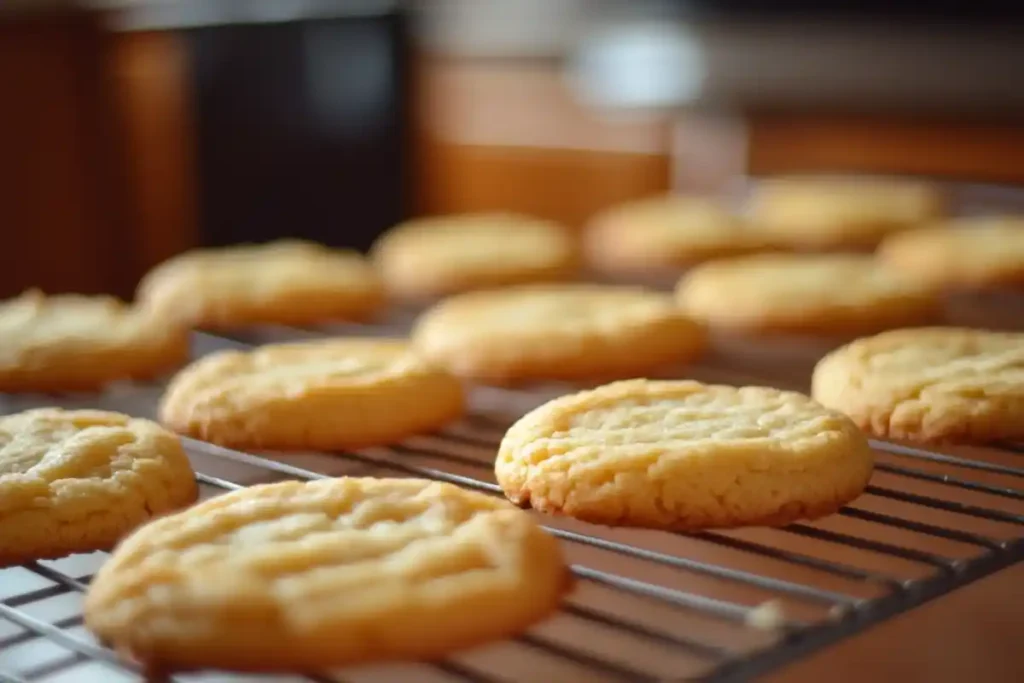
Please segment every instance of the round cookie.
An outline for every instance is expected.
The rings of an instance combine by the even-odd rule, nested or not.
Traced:
[[[527,414],[509,429],[500,446],[495,468],[498,483],[513,502],[548,513],[563,514],[600,524],[683,530],[784,524],[794,520],[828,515],[859,495],[868,483],[873,467],[873,455],[864,436],[848,417],[823,407],[802,394],[767,388],[706,385],[693,381],[628,380],[555,399]]]
[[[413,355],[405,341],[357,338],[270,345],[250,351],[222,351],[205,356],[184,369],[170,382],[159,409],[160,421],[177,432],[229,447],[279,450],[339,450],[395,442],[413,434],[431,431],[464,414],[464,394],[460,381]]]
[[[442,483],[410,479],[339,478],[308,482],[286,482],[251,487],[215,498],[182,513],[148,525],[126,540],[93,580],[85,601],[86,625],[105,641],[155,670],[210,668],[252,671],[314,671],[356,663],[440,658],[455,650],[518,634],[554,611],[572,583],[559,544],[526,513],[499,499]]]
[[[48,296],[37,290],[30,290],[17,297],[0,303],[0,392],[12,392],[94,390],[116,380],[152,378],[187,360],[189,348],[188,331],[165,320],[151,311],[130,306],[112,297],[69,295]]]
[[[933,320],[939,310],[939,296],[930,288],[915,284],[879,265],[868,255],[846,254],[762,254],[710,262],[697,267],[684,276],[677,285],[676,298],[683,311],[715,328],[734,331],[755,332],[801,333],[832,336],[876,331],[891,327]]]
[[[1024,217],[993,217],[963,218],[932,227],[917,229],[891,236],[883,242],[878,251],[879,259],[894,270],[916,281],[943,288],[978,288],[1024,285]]]
[[[152,422],[104,411],[45,408],[0,417],[0,566],[42,559],[55,559],[74,553],[109,550],[125,535],[149,519],[191,504],[199,494],[193,471],[177,437]]]
[[[672,363],[690,361],[706,348],[706,334],[703,328],[678,312],[670,296],[634,287],[565,284],[561,285],[531,285],[501,290],[469,293],[450,298],[423,314],[413,330],[413,344],[423,356],[462,377],[501,384],[545,380],[568,380],[636,376]]]
[[[341,320],[361,321],[372,317],[384,304],[383,285],[370,263],[355,251],[331,249],[314,243],[295,240],[282,240],[275,242],[190,251],[162,263],[144,277],[137,290],[137,298],[163,315],[200,328],[225,329],[261,324],[310,325]]]
[[[878,437],[925,441],[987,442],[1024,438],[1024,334],[993,332],[962,328],[922,328],[892,331],[855,341],[830,353],[817,364],[812,379],[812,395],[823,404],[846,413],[864,430]]]
[[[389,291],[404,299],[431,299],[459,292],[524,283],[566,280],[576,275],[579,263],[578,249],[573,236],[563,227],[551,222],[514,214],[482,213],[416,219],[395,227],[378,239],[371,252]]]
[[[843,248],[861,249],[874,247],[888,234],[916,226],[942,216],[945,210],[943,195],[934,187],[924,183],[891,179],[783,178],[763,181],[756,188],[750,202],[750,216],[752,227],[779,246],[816,250]]]
[[[598,216],[585,232],[584,246],[588,262],[597,269],[607,272],[630,274],[646,273],[652,270],[674,270],[714,258],[748,253],[765,249],[767,245],[764,238],[747,229],[743,221],[718,203],[708,198],[681,196],[668,196],[641,200],[616,207]]]

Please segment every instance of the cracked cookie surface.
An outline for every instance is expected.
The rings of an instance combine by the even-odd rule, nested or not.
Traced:
[[[541,530],[530,515],[497,498],[443,483],[411,479],[339,478],[256,486],[217,497],[180,514],[149,524],[125,541],[92,582],[85,603],[86,625],[121,651],[159,670],[204,667],[259,671],[311,671],[359,662],[435,658],[457,649],[516,634],[554,611],[571,584],[558,541]]]
[[[493,383],[510,384],[544,380],[634,377],[670,364],[692,360],[705,350],[708,336],[702,327],[678,311],[670,296],[634,287],[565,284],[523,286],[501,290],[469,293],[447,299],[422,315],[413,332],[413,344],[420,353],[460,376]]]
[[[188,331],[176,326],[147,309],[133,307],[115,298],[106,296],[58,295],[48,296],[37,290],[30,290],[17,297],[0,303],[0,391],[15,392],[93,390],[117,380],[153,378],[188,359]]]
[[[629,380],[554,399],[523,417],[505,435],[494,467],[498,482],[512,501],[548,513],[562,514],[601,524],[684,530],[780,524],[827,515],[863,492],[873,469],[873,455],[864,436],[849,418],[800,394],[768,388],[707,385],[692,381]]]
[[[124,535],[153,517],[193,503],[198,493],[193,471],[177,437],[150,421],[102,411],[45,408],[0,417],[0,565],[64,556],[73,553],[110,549]]]
[[[177,432],[229,447],[282,450],[334,450],[389,443],[413,434],[432,431],[464,414],[464,391],[458,379],[420,359],[402,340],[353,338],[269,345],[246,351],[221,351],[203,357],[181,371],[169,384],[159,407],[160,422]]]
[[[310,325],[342,320],[362,321],[373,316],[384,304],[383,284],[369,262],[355,251],[329,248],[315,243],[296,240],[280,240],[274,242],[190,251],[169,259],[149,272],[138,285],[137,298],[167,318],[200,328],[225,329],[263,324]]]
[[[987,442],[1024,437],[1024,334],[992,332],[965,328],[918,328],[893,331],[857,340],[830,353],[817,364],[812,379],[812,395],[822,403],[847,414],[864,430],[879,437],[924,441]]]

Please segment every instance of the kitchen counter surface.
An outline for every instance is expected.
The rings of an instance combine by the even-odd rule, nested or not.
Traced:
[[[1017,565],[961,589],[788,667],[765,679],[768,683],[831,683],[894,682],[963,683],[971,681],[993,683],[1024,680],[1024,657],[1020,645],[1020,634],[1024,632],[1024,566]]]

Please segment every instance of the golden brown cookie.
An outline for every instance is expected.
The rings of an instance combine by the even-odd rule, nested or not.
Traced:
[[[664,196],[632,202],[614,208],[598,216],[586,230],[584,244],[588,262],[600,271],[628,274],[680,269],[713,258],[744,254],[766,249],[768,245],[763,237],[747,228],[743,220],[712,199],[687,196]]]
[[[361,321],[371,317],[380,310],[384,302],[383,286],[373,268],[364,257],[354,251],[331,249],[307,241],[282,240],[269,243],[190,251],[162,263],[144,277],[137,290],[137,298],[163,315],[200,328],[225,329],[263,324],[312,325],[337,321]]]
[[[152,378],[186,361],[189,349],[188,331],[145,309],[130,306],[112,297],[69,295],[47,296],[36,290],[30,290],[15,298],[0,303],[0,391],[11,392],[94,390],[115,380]]]
[[[977,218],[965,218],[930,227],[904,232],[890,237],[879,247],[878,256],[881,261],[896,271],[915,281],[943,288],[984,288],[998,286],[1024,286],[1024,217],[1002,216]]]
[[[361,338],[269,345],[250,351],[221,351],[204,357],[182,370],[170,383],[160,405],[160,421],[177,432],[229,447],[278,450],[337,450],[390,443],[413,434],[432,431],[464,413],[464,395],[460,382],[446,372],[432,367],[411,352],[405,341]]]
[[[580,261],[574,236],[563,227],[551,222],[516,214],[480,213],[418,219],[397,226],[384,234],[373,247],[372,254],[390,292],[405,299],[429,299],[464,291],[523,283],[565,280],[575,276]]]
[[[704,328],[679,313],[670,296],[633,287],[564,284],[560,285],[530,285],[502,290],[469,293],[450,298],[424,313],[413,331],[413,344],[424,357],[463,377],[494,383],[515,383],[542,380],[563,380],[637,376],[671,364],[688,361],[701,354],[707,345]]]
[[[706,385],[692,381],[629,380],[558,398],[528,413],[510,428],[502,442],[494,469],[499,484],[513,502],[548,513],[563,514],[600,524],[683,530],[781,524],[830,514],[863,492],[873,469],[873,455],[862,432],[843,414],[827,409],[801,394],[768,388]]]
[[[152,518],[185,506],[195,501],[198,491],[193,471],[177,437],[152,422],[105,411],[46,408],[0,417],[0,566],[112,548],[125,534]]]
[[[283,482],[235,491],[144,527],[124,542],[92,582],[85,603],[86,626],[115,648],[157,670],[209,668],[255,671],[313,671],[362,662],[443,658],[452,651],[517,634],[555,611],[572,582],[557,541],[541,530],[531,516],[494,497],[442,483],[411,479],[338,478],[309,482]]]
[[[832,352],[818,363],[813,376],[813,396],[825,405],[848,414],[863,430],[880,437],[925,441],[989,442],[998,440],[1024,438],[1024,334],[991,332],[964,328],[918,328],[892,331],[858,340]]]
[[[930,288],[913,283],[881,266],[869,255],[841,254],[763,254],[709,262],[697,267],[681,279],[676,289],[677,302],[686,313],[718,329],[749,332],[801,333],[832,336],[874,331],[933,320],[939,310],[939,298]]]
[[[814,250],[844,248],[871,248],[891,233],[914,227],[941,217],[945,211],[943,195],[934,187],[926,183],[888,179],[781,178],[760,183],[751,198],[750,213],[751,225],[779,246]]]

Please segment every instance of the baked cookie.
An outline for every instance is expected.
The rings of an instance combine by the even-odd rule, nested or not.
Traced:
[[[713,258],[749,253],[765,249],[767,244],[764,238],[748,229],[740,218],[712,199],[686,196],[667,196],[642,200],[616,207],[598,216],[586,230],[584,244],[587,261],[596,269],[607,272],[628,274],[680,269]]]
[[[1024,334],[991,332],[964,328],[922,328],[892,331],[855,341],[830,353],[819,362],[813,373],[812,395],[823,404],[846,413],[864,430],[878,437],[925,441],[989,442],[999,440],[1024,438]]]
[[[459,381],[415,356],[404,341],[361,338],[269,345],[250,351],[222,351],[205,356],[181,371],[170,383],[159,408],[160,421],[177,432],[229,447],[278,450],[339,450],[394,442],[410,435],[433,430],[464,414],[464,393]]]
[[[547,221],[513,214],[483,213],[417,219],[397,226],[380,237],[371,252],[389,291],[405,299],[431,299],[462,291],[532,282],[564,280],[573,277],[578,269],[578,250],[573,236],[563,227]]]
[[[563,514],[600,524],[683,530],[781,524],[828,515],[863,492],[873,470],[873,455],[864,436],[848,417],[819,405],[805,395],[768,388],[707,385],[692,381],[628,380],[558,398],[528,413],[510,428],[501,444],[495,467],[498,482],[512,502],[548,513]]]
[[[0,417],[0,566],[112,548],[123,536],[151,518],[183,507],[195,501],[198,491],[193,471],[177,437],[152,422],[110,412],[45,408]]]
[[[750,332],[801,333],[823,335],[844,335],[933,320],[939,310],[939,298],[931,288],[913,283],[881,266],[869,255],[845,254],[762,254],[710,262],[697,267],[684,276],[677,285],[676,298],[684,312],[719,329]]]
[[[633,287],[564,284],[560,285],[529,285],[501,290],[469,293],[450,298],[423,314],[413,330],[413,344],[423,356],[462,377],[501,384],[543,380],[564,380],[635,376],[669,364],[688,361],[699,355],[706,348],[706,334],[703,328],[678,312],[670,296]]]
[[[881,261],[893,269],[916,281],[943,288],[978,288],[1024,285],[1024,217],[994,217],[963,218],[932,227],[918,229],[891,236],[879,247],[878,256]]]
[[[558,542],[540,529],[532,517],[502,500],[448,484],[412,479],[339,478],[256,486],[223,495],[177,515],[149,524],[125,541],[93,580],[85,601],[86,626],[117,649],[157,670],[212,668],[251,671],[312,671],[365,662],[440,658],[453,651],[519,633],[556,610],[572,582]]]
[[[263,324],[310,325],[335,321],[360,321],[372,317],[384,304],[383,285],[370,263],[355,251],[331,249],[314,243],[295,240],[282,240],[269,243],[190,251],[162,263],[144,277],[137,290],[137,298],[163,315],[201,328],[224,329]]]
[[[189,349],[188,331],[161,318],[150,311],[128,305],[112,297],[69,295],[47,296],[36,290],[30,290],[15,298],[0,303],[0,392],[95,390],[114,380],[152,378],[186,361]]]
[[[914,227],[942,216],[944,212],[944,196],[934,187],[924,183],[891,179],[863,180],[820,178],[784,178],[764,181],[757,186],[750,203],[751,225],[779,246],[815,250],[841,248],[863,249],[873,247],[887,235],[900,230]]]

